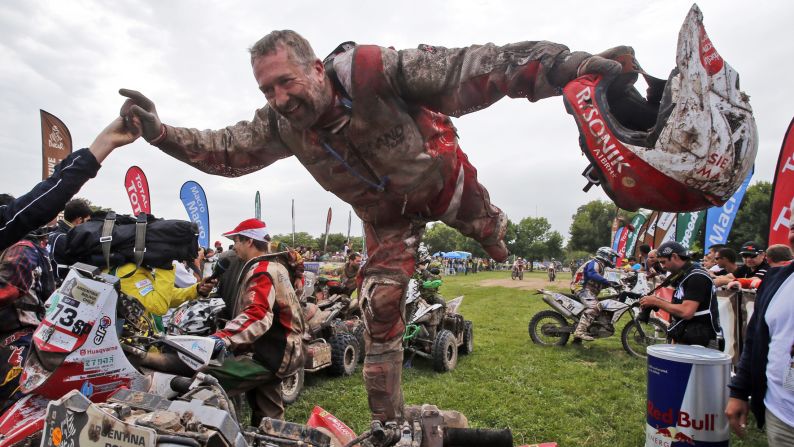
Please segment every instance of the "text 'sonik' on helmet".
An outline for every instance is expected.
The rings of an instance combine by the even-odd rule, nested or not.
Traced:
[[[604,262],[610,267],[614,267],[618,256],[618,253],[613,250],[612,248],[608,247],[601,247],[596,251],[595,258]]]
[[[679,33],[675,67],[666,81],[650,77],[635,65],[624,74],[605,77],[591,74],[579,77],[565,86],[563,94],[567,111],[574,116],[580,133],[580,145],[591,164],[583,174],[588,180],[587,191],[593,184],[600,185],[620,208],[631,210],[642,208],[664,211],[694,211],[724,204],[733,194],[751,171],[757,151],[758,139],[756,126],[748,96],[739,89],[739,75],[716,51],[703,26],[703,16],[698,6],[693,4]],[[643,97],[633,85],[639,73],[644,75],[649,87],[647,97]]]

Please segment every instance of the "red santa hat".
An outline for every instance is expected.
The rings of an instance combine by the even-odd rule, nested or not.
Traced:
[[[269,241],[270,237],[266,225],[263,221],[253,218],[251,218],[243,221],[230,231],[222,234],[222,235],[231,239],[233,236],[238,235],[244,236],[254,240],[265,241]]]

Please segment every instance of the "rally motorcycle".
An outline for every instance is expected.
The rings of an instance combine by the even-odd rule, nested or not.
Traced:
[[[598,304],[600,311],[598,316],[588,328],[588,334],[595,338],[605,338],[614,335],[617,322],[625,315],[629,315],[631,319],[624,327],[621,334],[621,341],[624,349],[632,356],[644,359],[647,355],[646,350],[648,346],[666,342],[667,324],[658,318],[651,318],[644,323],[639,306],[639,299],[649,291],[644,275],[634,274],[618,282],[617,292],[601,299]],[[534,343],[547,346],[564,346],[575,329],[586,307],[576,295],[541,289],[536,294],[541,294],[544,302],[550,306],[553,310],[543,310],[534,315],[530,321],[528,327],[530,337]]]
[[[73,265],[63,284],[52,294],[45,304],[45,315],[33,334],[29,354],[20,377],[20,390],[27,395],[13,404],[0,418],[0,447],[23,445],[39,445],[48,403],[52,400],[59,399],[71,392],[76,392],[95,402],[103,402],[120,389],[132,391],[149,391],[165,397],[176,396],[175,383],[210,363],[214,342],[210,339],[192,336],[170,336],[156,335],[143,307],[140,302],[121,293],[118,278],[102,273],[99,268],[80,263]]]
[[[523,270],[516,266],[512,266],[511,278],[512,280],[519,279],[519,280],[523,280],[524,274]]]
[[[439,303],[431,304],[421,297],[420,287],[438,289],[442,280],[427,281],[423,283],[413,278],[408,283],[406,301],[406,314],[408,322],[403,338],[403,348],[410,354],[405,364],[410,367],[413,357],[417,355],[432,361],[434,370],[438,372],[445,372],[453,370],[457,366],[458,353],[467,355],[473,352],[473,324],[458,313],[458,309],[462,303],[463,295],[447,302],[445,306]]]

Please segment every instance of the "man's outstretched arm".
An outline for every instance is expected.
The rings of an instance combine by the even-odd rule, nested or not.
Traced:
[[[175,127],[163,124],[160,120],[153,102],[139,92],[122,88],[118,93],[128,98],[122,107],[120,114],[124,117],[134,116],[140,119],[143,127],[143,135],[146,140],[167,154],[200,170],[211,174],[232,177],[240,176],[256,171],[292,154],[278,136],[276,115],[267,105],[255,112],[254,118],[250,121],[242,121],[218,130],[203,130]]]
[[[137,120],[128,126],[121,118],[117,118],[100,133],[89,148],[79,150],[71,154],[56,166],[52,175],[38,184],[29,192],[6,205],[0,206],[0,251],[15,243],[31,231],[53,220],[66,204],[90,178],[95,177],[100,167],[100,163],[116,148],[133,142],[140,134],[140,129],[135,127]]]
[[[408,100],[422,104],[433,110],[452,116],[460,116],[487,107],[505,96],[513,98],[525,98],[533,102],[544,98],[561,94],[562,87],[579,75],[588,73],[615,74],[631,69],[638,69],[631,47],[618,47],[596,55],[583,52],[571,52],[565,45],[544,41],[528,41],[499,46],[490,43],[462,48],[448,48],[423,45],[416,49],[397,51],[383,49],[384,67],[401,96]]]

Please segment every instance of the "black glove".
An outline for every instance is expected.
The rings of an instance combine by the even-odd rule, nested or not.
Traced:
[[[124,103],[120,111],[120,115],[126,119],[131,113],[138,117],[141,123],[144,138],[149,142],[159,142],[164,136],[164,127],[160,120],[153,102],[138,91],[126,89],[120,89],[118,93],[128,98]]]
[[[613,288],[618,289],[622,287],[622,285],[620,282],[614,281],[609,281],[609,287]]]

